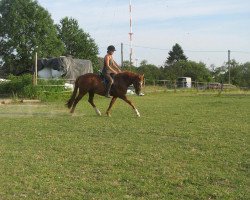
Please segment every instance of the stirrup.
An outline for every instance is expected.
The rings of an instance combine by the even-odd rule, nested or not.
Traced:
[[[110,93],[110,87],[106,92],[105,97],[110,98],[111,98]]]

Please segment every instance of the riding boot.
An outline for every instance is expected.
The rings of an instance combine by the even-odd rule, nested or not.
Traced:
[[[105,97],[110,98],[111,98],[110,93],[111,87],[112,85],[110,83],[107,87],[107,88],[106,92]]]

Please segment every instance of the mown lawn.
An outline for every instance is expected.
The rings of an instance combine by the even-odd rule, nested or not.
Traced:
[[[0,105],[0,199],[128,199],[249,199],[249,144],[250,122],[250,95],[236,94],[224,94],[220,96],[204,93],[200,94],[180,92],[176,94],[169,92],[159,92],[157,93],[149,93],[142,97],[131,96],[130,98],[136,105],[141,114],[141,118],[137,118],[129,106],[119,99],[114,106],[111,118],[104,116],[98,117],[85,99],[78,105],[75,115],[71,116],[64,106],[64,102],[50,103],[45,103],[34,105],[19,104],[15,105]],[[104,113],[109,103],[107,99],[98,96],[95,101],[99,109]]]

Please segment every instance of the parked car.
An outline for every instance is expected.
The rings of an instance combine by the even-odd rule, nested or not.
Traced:
[[[223,89],[237,89],[237,86],[230,84],[223,84]]]
[[[207,88],[205,89],[220,89],[221,87],[221,83],[213,82],[215,83],[209,83],[207,84]]]

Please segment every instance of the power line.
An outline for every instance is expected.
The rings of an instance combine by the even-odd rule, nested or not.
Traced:
[[[202,53],[224,53],[228,51],[226,50],[222,51],[224,50],[182,50],[187,52]]]
[[[133,47],[135,47],[147,49],[160,50],[162,50],[167,51],[165,50],[169,51],[171,49],[158,48],[145,46],[133,45]],[[129,44],[125,44],[123,45],[130,46]]]
[[[230,52],[239,53],[250,54],[250,51],[232,51]]]
[[[224,53],[229,51],[226,50],[184,50],[186,49],[182,50],[186,52],[202,53]],[[156,50],[169,51],[173,49],[159,48],[155,47],[143,46],[137,45],[133,45],[134,47],[146,49]],[[250,51],[237,51],[231,50],[231,52],[240,53],[250,54]],[[129,44],[125,44],[123,45],[129,46]]]

